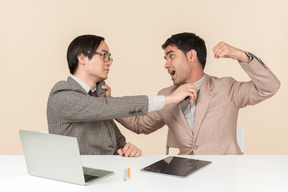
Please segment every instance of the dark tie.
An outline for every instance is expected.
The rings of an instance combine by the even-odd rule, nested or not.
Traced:
[[[184,113],[184,112],[190,103],[190,98],[188,95],[185,99],[180,102],[180,107],[182,112]],[[197,103],[198,97],[200,90],[197,90],[197,97],[195,101],[191,103],[193,105]]]
[[[190,102],[189,103],[190,97],[186,97],[183,101],[180,102],[180,107],[182,112],[184,113],[184,112],[188,106]]]
[[[97,97],[97,95],[96,91],[92,92],[91,90],[87,93],[92,96]]]

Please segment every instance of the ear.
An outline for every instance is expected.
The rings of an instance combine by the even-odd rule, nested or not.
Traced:
[[[77,56],[78,60],[78,65],[85,65],[86,64],[85,55],[82,53]]]
[[[189,53],[188,51],[186,55],[189,62],[194,62],[192,63],[196,62],[197,58],[198,60],[197,53],[193,48],[191,51],[190,49]]]

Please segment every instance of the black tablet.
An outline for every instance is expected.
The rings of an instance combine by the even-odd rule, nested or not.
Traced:
[[[210,161],[207,161],[192,159],[182,157],[170,156],[166,158],[165,158],[150,165],[140,170],[145,171],[159,173],[176,176],[180,177],[184,177],[207,165],[211,163]]]

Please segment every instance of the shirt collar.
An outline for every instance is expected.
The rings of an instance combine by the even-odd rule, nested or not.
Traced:
[[[193,84],[193,85],[196,87],[197,91],[199,91],[205,79],[205,75],[204,73],[203,77]]]
[[[76,82],[80,84],[80,85],[87,93],[91,90],[93,92],[97,91],[96,90],[96,85],[94,89],[91,89],[90,86],[89,86],[81,80],[73,75],[71,75],[71,79],[72,77]]]

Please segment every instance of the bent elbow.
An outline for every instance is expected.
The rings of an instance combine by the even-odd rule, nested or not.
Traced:
[[[269,92],[271,96],[272,96],[277,93],[280,88],[281,84],[281,83],[278,79],[274,82],[273,83],[272,87],[271,85],[271,90]]]

